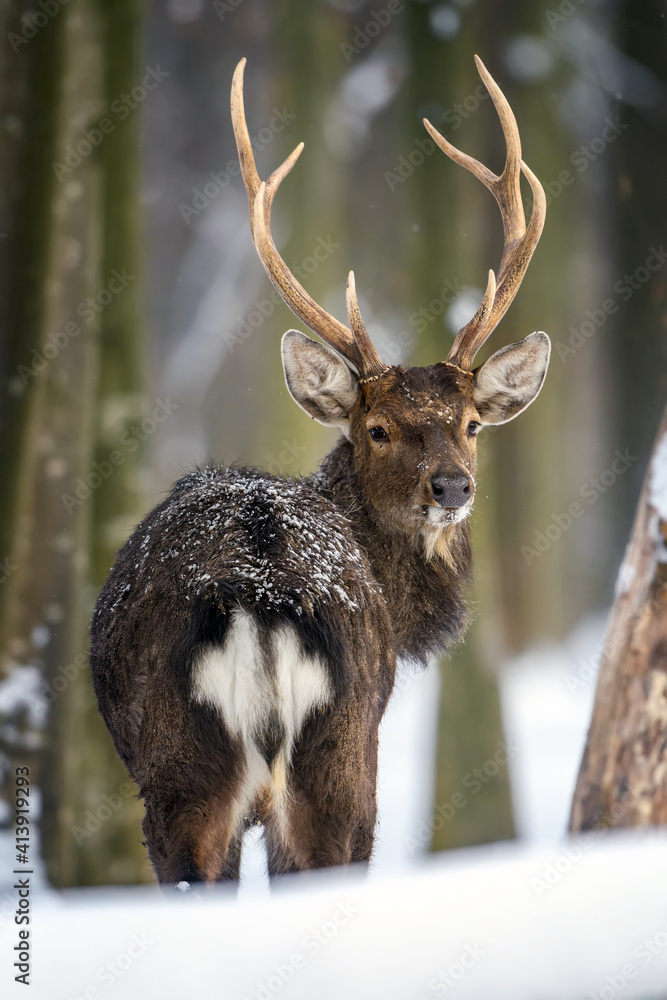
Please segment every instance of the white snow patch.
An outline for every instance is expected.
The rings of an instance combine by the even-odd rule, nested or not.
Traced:
[[[395,688],[380,728],[378,779],[378,824],[372,865],[374,872],[385,872],[415,862],[415,853],[410,847],[418,837],[424,824],[428,824],[432,816],[438,715],[440,698],[440,671],[433,663],[426,671],[399,665]],[[429,842],[423,848],[428,851]]]
[[[662,436],[656,447],[651,467],[649,483],[649,500],[662,521],[667,521],[667,430]]]
[[[40,693],[40,687],[41,673],[39,667],[32,665],[14,665],[7,677],[0,682],[0,714],[6,718],[14,716],[23,709],[27,709],[31,725],[39,727],[43,723],[46,710],[46,705]]]
[[[37,894],[32,898],[35,932],[30,997],[43,998],[103,995],[99,970],[118,969],[115,994],[124,1000],[283,997],[293,1000],[367,1000],[413,1000],[444,995],[447,977],[456,1000],[573,1000],[610,995],[610,981],[621,983],[623,1000],[663,996],[667,979],[666,917],[667,879],[667,837],[657,832],[642,835],[608,832],[568,859],[564,844],[555,850],[515,845],[451,852],[408,870],[367,880],[354,872],[327,872],[286,879],[270,899],[238,899],[224,886],[200,894],[162,893],[153,888],[73,891],[48,900]],[[0,929],[0,948],[7,957],[16,942],[16,925],[8,919]],[[555,868],[560,877],[549,889],[537,891],[534,884]],[[27,992],[10,980],[2,996],[21,997]]]
[[[452,304],[446,311],[444,315],[445,324],[453,334],[456,332],[474,316],[483,298],[484,290],[476,287],[470,287],[458,295]]]
[[[519,751],[510,758],[509,767],[517,833],[521,837],[544,843],[557,841],[564,834],[567,827],[572,796],[589,726],[607,615],[584,618],[562,645],[551,643],[529,649],[504,667],[500,676],[501,701],[506,739],[518,745]]]
[[[625,558],[620,568],[615,587],[615,599],[629,592],[636,575],[636,570],[634,566],[628,562],[627,558]]]

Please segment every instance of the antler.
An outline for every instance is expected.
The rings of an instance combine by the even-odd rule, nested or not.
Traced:
[[[490,270],[486,292],[477,313],[458,333],[447,360],[464,369],[471,369],[474,357],[504,315],[517,292],[543,229],[546,212],[546,198],[541,184],[521,158],[521,144],[516,119],[504,95],[476,54],[475,61],[481,78],[487,88],[497,111],[505,137],[507,152],[505,167],[501,175],[496,175],[479,161],[455,148],[424,118],[424,125],[435,142],[447,156],[473,173],[493,194],[501,211],[504,233],[504,248],[497,278]],[[520,172],[527,177],[533,193],[533,205],[530,220],[526,227],[520,192]]]
[[[246,59],[242,58],[237,66],[233,78],[231,94],[231,114],[241,170],[248,195],[252,238],[262,263],[270,279],[292,311],[313,331],[356,366],[362,376],[378,375],[387,370],[372,343],[362,320],[357,301],[353,271],[349,274],[347,286],[347,307],[351,329],[345,326],[319,306],[308,294],[291,272],[277,250],[271,234],[271,211],[274,198],[280,184],[295,164],[303,148],[303,142],[299,144],[289,157],[274,171],[266,182],[261,181],[257,171],[244,111],[243,80]]]

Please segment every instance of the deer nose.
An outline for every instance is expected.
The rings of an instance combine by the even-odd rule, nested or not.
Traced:
[[[471,487],[469,477],[463,476],[450,478],[442,476],[434,476],[431,480],[431,488],[434,500],[443,508],[459,508],[465,505],[471,498]]]

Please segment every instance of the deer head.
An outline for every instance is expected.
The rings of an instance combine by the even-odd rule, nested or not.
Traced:
[[[348,328],[321,308],[294,277],[276,249],[270,229],[272,204],[280,183],[292,169],[303,148],[302,142],[265,183],[258,176],[246,122],[243,101],[244,58],[237,66],[232,83],[231,113],[241,168],[248,196],[253,240],[267,274],[293,312],[326,343],[321,345],[296,330],[287,331],[282,340],[283,365],[289,393],[306,412],[321,423],[340,427],[353,446],[355,466],[365,501],[384,525],[422,542],[427,558],[440,551],[454,525],[467,517],[474,501],[477,430],[484,425],[504,423],[514,418],[537,397],[546,375],[551,343],[543,331],[496,351],[482,366],[473,367],[474,357],[505,314],[520,285],[543,228],[547,204],[541,184],[521,158],[521,144],[515,117],[504,95],[477,56],[477,68],[499,115],[507,147],[506,164],[500,176],[454,147],[424,118],[424,126],[442,151],[474,174],[492,192],[500,208],[504,232],[504,247],[497,278],[490,270],[486,291],[476,314],[458,333],[446,360],[425,368],[386,367],[372,343],[361,316],[352,271],[347,282]],[[533,192],[533,207],[527,227],[520,196],[520,172],[525,175]]]

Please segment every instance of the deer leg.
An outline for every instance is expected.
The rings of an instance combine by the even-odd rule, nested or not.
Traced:
[[[368,861],[372,853],[376,816],[377,733],[379,716],[374,720],[372,709],[364,711],[364,705],[352,704],[341,712],[313,717],[295,746],[288,772],[286,793],[280,806],[265,819],[265,831],[270,875]]]
[[[286,830],[283,823],[269,822],[265,825],[265,837],[268,859],[268,869],[270,877],[293,872],[354,863],[367,863],[370,859],[373,847],[376,810],[374,794],[370,800],[358,804],[357,808],[350,810],[349,805],[341,803],[339,812],[334,802],[327,810],[322,810],[320,801],[293,800],[289,808],[289,817]]]
[[[216,796],[208,800],[164,802],[162,798],[145,792],[146,811],[143,825],[149,856],[160,884],[186,882],[193,883],[238,880],[240,867],[241,851],[238,818],[228,800]]]
[[[267,852],[267,866],[270,879],[280,875],[292,873],[301,870],[291,849],[289,842],[285,838],[274,819],[266,819],[264,825],[264,840]]]
[[[242,850],[243,834],[239,833],[231,838],[224,863],[221,868],[216,877],[216,882],[234,882],[238,883],[240,876],[240,872],[242,856]]]

